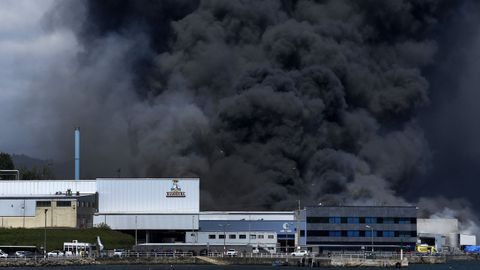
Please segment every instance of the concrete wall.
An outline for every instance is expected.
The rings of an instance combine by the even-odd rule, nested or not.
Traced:
[[[57,206],[57,201],[53,201],[50,207],[36,207],[35,212],[35,216],[31,217],[0,217],[0,227],[7,228],[41,228],[45,227],[45,209],[48,209],[47,214],[47,219],[46,221],[47,227],[64,227],[75,228],[77,225],[77,208],[75,200],[71,201],[71,206],[67,207]]]

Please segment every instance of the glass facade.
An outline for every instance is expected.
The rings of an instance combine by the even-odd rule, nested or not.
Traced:
[[[373,244],[377,250],[387,250],[391,251],[396,250],[401,247],[415,249],[417,230],[416,226],[417,220],[417,208],[413,206],[341,206],[313,206],[306,208],[304,216],[306,223],[306,227],[305,231],[301,230],[301,237],[305,236],[305,244],[315,246],[321,251],[330,250],[348,250],[357,251],[368,246]]]

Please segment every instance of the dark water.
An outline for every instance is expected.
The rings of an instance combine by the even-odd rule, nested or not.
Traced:
[[[22,270],[45,270],[49,269],[56,270],[66,270],[70,269],[79,270],[150,270],[251,270],[270,270],[277,269],[300,270],[306,270],[310,268],[306,267],[281,267],[259,266],[209,266],[193,265],[189,266],[177,265],[172,266],[160,265],[145,266],[133,265],[113,265],[109,266],[103,265],[99,265],[95,266],[79,266],[57,267],[27,267],[3,268],[1,269]],[[480,262],[452,262],[452,263],[433,265],[411,265],[407,268],[403,269],[416,270],[476,270],[476,269],[480,270]],[[364,270],[370,269],[371,270],[379,270],[384,268],[351,268],[351,269]],[[313,268],[316,269],[342,269],[340,268]],[[395,269],[393,268],[386,268],[384,269]]]

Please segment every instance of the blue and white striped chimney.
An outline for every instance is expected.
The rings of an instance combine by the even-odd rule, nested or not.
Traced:
[[[75,130],[75,180],[79,180],[80,178],[80,129],[78,126]]]

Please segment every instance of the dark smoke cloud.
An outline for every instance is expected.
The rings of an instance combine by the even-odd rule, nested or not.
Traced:
[[[300,198],[304,204],[408,204],[402,195],[416,185],[411,180],[428,169],[430,156],[428,144],[416,120],[417,111],[429,104],[429,84],[421,71],[433,62],[438,46],[435,38],[436,28],[456,5],[447,1],[335,1],[59,1],[49,16],[52,29],[64,27],[75,32],[79,43],[78,54],[65,66],[53,66],[50,77],[40,80],[38,96],[29,104],[45,117],[51,117],[49,129],[55,148],[70,144],[70,127],[79,124],[86,133],[84,143],[85,171],[94,176],[112,174],[121,166],[124,175],[143,177],[176,176],[200,176],[202,180],[202,207],[209,209],[288,209]]]

